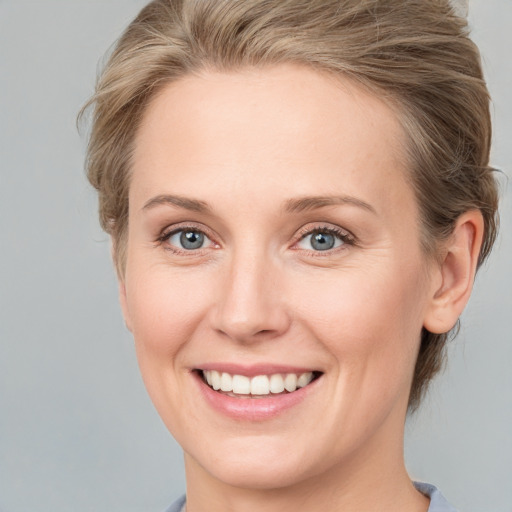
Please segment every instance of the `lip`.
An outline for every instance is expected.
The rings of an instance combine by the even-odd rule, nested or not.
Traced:
[[[191,373],[205,402],[215,411],[220,414],[239,421],[263,421],[275,418],[291,408],[299,405],[315,390],[322,379],[322,375],[314,380],[310,384],[291,393],[268,395],[268,398],[239,398],[217,392],[205,383],[199,371],[192,371]],[[226,364],[205,365],[201,370],[212,370],[223,371],[233,374],[252,376],[279,373],[302,373],[311,370],[286,366],[264,365],[258,365],[247,367]]]

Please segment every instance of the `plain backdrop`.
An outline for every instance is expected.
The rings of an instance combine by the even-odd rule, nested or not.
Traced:
[[[78,110],[93,90],[97,66],[103,54],[145,2],[141,0],[0,0],[0,481],[0,511],[5,512],[117,512],[159,512],[185,490],[181,453],[150,404],[138,373],[131,337],[124,326],[118,305],[116,283],[110,260],[108,239],[98,228],[96,199],[83,174],[85,139],[77,134],[74,120]],[[480,46],[493,102],[495,126],[492,164],[502,169],[502,230],[494,255],[478,276],[475,292],[463,317],[461,335],[451,346],[448,370],[435,383],[420,412],[407,423],[406,455],[411,476],[437,484],[451,502],[465,512],[512,512],[512,193],[506,177],[512,167],[512,2],[508,0],[470,0],[470,17],[474,38]]]

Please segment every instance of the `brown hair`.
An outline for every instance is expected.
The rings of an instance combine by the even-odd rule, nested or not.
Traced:
[[[148,103],[163,86],[185,75],[205,69],[234,70],[244,67],[296,62],[349,78],[394,105],[406,134],[411,183],[416,192],[422,220],[422,243],[426,254],[435,255],[440,241],[449,236],[458,217],[467,210],[478,209],[483,213],[485,232],[479,260],[480,265],[491,250],[497,231],[497,188],[489,160],[491,133],[488,92],[483,78],[478,49],[469,38],[466,20],[456,15],[448,0],[155,0],[144,8],[118,41],[97,83],[96,92],[82,111],[93,105],[93,117],[87,157],[88,178],[99,193],[100,224],[113,237],[116,267],[121,278],[124,272],[129,203],[130,163],[135,135]],[[416,408],[429,382],[442,366],[444,348],[448,334],[436,334],[423,330],[409,403],[411,410]]]

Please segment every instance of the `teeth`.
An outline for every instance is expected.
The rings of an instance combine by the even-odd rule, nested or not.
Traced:
[[[295,374],[287,374],[284,380],[284,384],[285,388],[288,392],[292,392],[296,390],[297,386],[297,375]]]
[[[270,377],[269,387],[270,385],[270,392],[273,393],[281,393],[285,390],[284,380],[281,374],[275,374]]]
[[[231,392],[238,395],[266,395],[283,393],[284,391],[291,392],[308,385],[313,379],[313,372],[308,372],[297,375],[292,373],[284,374],[261,375],[250,378],[242,375],[232,375],[225,372],[220,372],[213,370],[206,370],[202,372],[205,380],[214,390],[218,390],[229,393]]]
[[[233,392],[236,394],[250,394],[251,390],[251,381],[248,377],[240,375],[234,375],[232,381],[233,379]]]
[[[228,373],[223,373],[221,374],[220,383],[220,387],[221,391],[228,392],[233,391],[232,378]]]
[[[212,386],[214,390],[219,390],[221,386],[221,378],[219,372],[215,371],[211,371],[211,386]]]
[[[297,387],[300,388],[307,386],[311,381],[313,377],[312,371],[307,373],[304,373],[299,376],[297,380]]]
[[[270,392],[270,385],[268,377],[264,375],[259,376],[251,378],[251,395],[268,395]]]

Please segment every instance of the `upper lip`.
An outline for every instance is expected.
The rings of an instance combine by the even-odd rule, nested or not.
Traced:
[[[201,371],[213,370],[226,373],[233,375],[241,375],[249,377],[252,377],[260,375],[287,374],[291,373],[298,374],[309,372],[319,372],[319,370],[309,367],[285,365],[269,363],[262,363],[247,365],[243,365],[232,363],[222,363],[207,363],[195,367],[195,370],[203,370]]]

